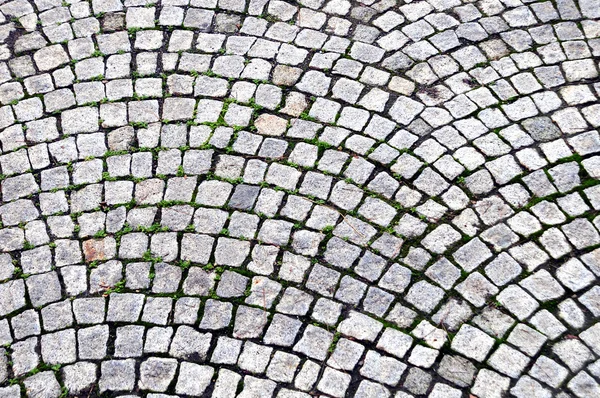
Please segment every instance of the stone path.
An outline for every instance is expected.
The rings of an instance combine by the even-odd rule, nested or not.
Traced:
[[[301,398],[317,397],[544,398],[600,398],[600,76],[600,0],[424,0],[286,0],[14,0],[0,2],[0,398],[124,397]]]

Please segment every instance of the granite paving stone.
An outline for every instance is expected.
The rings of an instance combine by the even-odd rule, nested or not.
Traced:
[[[158,398],[181,396],[306,398],[310,396],[399,398],[594,397],[600,395],[600,248],[600,82],[600,3],[596,0],[525,1],[353,0],[4,0],[0,9],[0,397],[116,396]]]

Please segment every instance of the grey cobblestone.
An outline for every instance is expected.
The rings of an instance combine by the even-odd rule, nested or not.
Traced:
[[[0,397],[48,397],[134,394],[151,398],[171,396],[254,397],[392,397],[590,397],[600,394],[598,385],[600,241],[599,73],[600,35],[598,0],[546,2],[342,0],[166,0],[156,3],[125,0],[60,1],[8,0],[0,4],[0,312]]]

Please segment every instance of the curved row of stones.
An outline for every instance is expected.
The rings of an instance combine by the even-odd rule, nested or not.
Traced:
[[[224,397],[417,397],[600,397],[600,234],[600,163],[598,59],[600,55],[600,1],[454,0],[401,1],[391,0],[162,0],[13,0],[0,3],[0,141],[1,145],[0,318],[0,397],[54,398],[70,396]]]

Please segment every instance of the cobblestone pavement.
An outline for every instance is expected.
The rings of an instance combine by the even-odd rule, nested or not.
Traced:
[[[0,219],[0,398],[42,398],[106,396],[248,398],[358,397],[501,398],[600,398],[600,105],[600,0],[432,0],[422,1],[370,0],[163,0],[14,0],[0,2]]]

